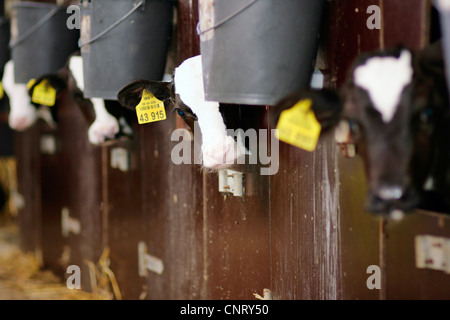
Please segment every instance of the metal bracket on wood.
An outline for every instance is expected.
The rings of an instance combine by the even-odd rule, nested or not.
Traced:
[[[450,239],[441,237],[437,237],[429,235],[417,235],[415,238],[416,264],[416,267],[422,269],[429,269],[443,271],[450,275]]]
[[[56,141],[56,137],[52,135],[48,134],[43,134],[40,138],[40,150],[42,154],[45,154],[52,155],[56,154],[57,148]]]
[[[138,247],[138,258],[139,272],[139,276],[144,277],[148,277],[148,271],[151,271],[159,275],[163,273],[164,269],[164,265],[162,260],[158,258],[147,253],[147,246],[145,242],[139,242]]]
[[[219,185],[219,192],[232,194],[237,197],[243,197],[244,195],[243,173],[227,169],[223,169],[218,171]]]
[[[81,226],[80,221],[74,218],[70,217],[68,208],[64,207],[61,212],[61,226],[63,238],[64,237],[68,238],[71,231],[74,234],[79,235],[81,231]]]
[[[122,148],[113,148],[111,151],[111,167],[114,168],[118,169],[123,172],[129,171],[130,167],[130,164],[129,153],[126,149]]]

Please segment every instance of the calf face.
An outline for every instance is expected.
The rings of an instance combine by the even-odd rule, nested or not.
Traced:
[[[175,71],[173,82],[163,82],[143,80],[136,81],[124,87],[118,94],[118,100],[125,107],[134,110],[141,100],[144,90],[152,93],[155,97],[163,102],[166,109],[173,108],[185,121],[193,130],[195,121],[197,121],[201,131],[202,137],[202,155],[203,165],[207,168],[217,169],[233,165],[237,159],[245,156],[246,152],[244,145],[239,139],[236,143],[233,137],[227,135],[227,127],[221,111],[223,112],[218,102],[210,101],[205,101],[201,56],[196,56],[184,61]]]
[[[339,92],[325,90],[313,92],[298,92],[284,99],[277,106],[277,115],[282,110],[291,107],[300,100],[309,99],[313,100],[312,108],[324,131],[334,126],[341,120],[348,122],[349,142],[356,143],[358,152],[362,156],[365,167],[368,189],[367,205],[369,211],[376,213],[407,212],[424,202],[430,188],[445,195],[444,189],[448,157],[448,142],[449,108],[440,43],[416,54],[404,48],[399,48],[366,54],[357,59],[350,70],[346,83]]]

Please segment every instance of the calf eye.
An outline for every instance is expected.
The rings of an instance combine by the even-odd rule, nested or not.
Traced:
[[[360,127],[358,123],[356,121],[352,120],[348,120],[350,131],[351,134],[353,138],[354,139],[356,140],[360,138]]]
[[[432,108],[431,107],[427,107],[421,112],[420,116],[420,120],[423,122],[429,122],[433,116],[434,113]]]
[[[182,118],[186,117],[186,115],[184,111],[180,109],[177,109],[177,111],[178,115],[182,117]]]

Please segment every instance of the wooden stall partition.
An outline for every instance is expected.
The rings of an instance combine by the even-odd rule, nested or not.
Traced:
[[[209,298],[206,286],[208,276],[205,272],[207,260],[203,248],[205,242],[203,222],[204,217],[203,204],[203,175],[198,166],[186,164],[174,165],[171,159],[171,150],[179,141],[170,142],[172,133],[180,124],[175,113],[168,113],[165,121],[140,126],[141,151],[142,197],[142,209],[144,232],[144,236],[142,240],[146,245],[148,254],[163,263],[163,271],[159,274],[149,270],[146,279],[148,288],[146,299],[200,299]],[[198,20],[197,1],[179,0],[177,10],[177,32],[171,54],[173,66],[177,66],[184,60],[199,53],[199,44],[194,35],[196,24]]]
[[[38,148],[40,156],[40,191],[42,234],[42,255],[44,267],[49,269],[62,278],[65,272],[60,260],[62,256],[64,245],[64,240],[61,225],[62,210],[67,203],[70,192],[70,184],[67,178],[65,169],[64,156],[58,148],[66,142],[62,140],[58,130],[52,130],[44,121],[39,121],[38,125],[41,129],[38,139]]]
[[[145,236],[142,240],[146,245],[148,254],[163,264],[163,272],[148,271],[147,280],[147,299],[201,299],[206,297],[204,293],[204,283],[205,279],[204,266],[207,262],[202,249],[204,238],[203,222],[202,175],[199,168],[191,165],[174,165],[171,160],[171,149],[175,143],[169,143],[172,133],[176,128],[175,113],[170,113],[167,120],[142,126],[141,130],[142,178],[142,213],[144,217],[144,226]]]
[[[23,199],[23,207],[19,209],[18,218],[20,233],[20,246],[22,251],[27,252],[34,252],[38,257],[42,257],[42,239],[41,202],[40,193],[41,187],[39,147],[39,135],[40,127],[36,125],[23,132],[15,132],[14,137],[14,147],[17,164],[18,192],[19,196]]]
[[[134,138],[121,140],[103,149],[104,155],[107,159],[103,164],[102,185],[104,209],[104,229],[108,235],[106,241],[110,250],[111,264],[110,268],[114,274],[121,295],[114,298],[131,299],[137,299],[146,297],[146,280],[139,275],[139,242],[144,241],[144,218],[142,214],[141,155],[140,131],[137,122],[134,120]]]
[[[61,223],[64,244],[60,260],[65,272],[68,265],[75,265],[81,268],[81,283],[84,290],[91,291],[95,289],[92,285],[97,280],[93,278],[93,265],[97,263],[106,245],[104,240],[103,219],[104,204],[102,202],[102,148],[91,144],[88,140],[88,129],[91,123],[86,117],[82,110],[75,102],[70,93],[64,92],[59,102],[58,116],[59,120],[58,135],[59,169],[58,174],[62,176],[64,181],[64,189],[53,195],[53,200],[48,198],[49,202],[59,202],[58,197],[65,193],[61,211],[56,219]]]

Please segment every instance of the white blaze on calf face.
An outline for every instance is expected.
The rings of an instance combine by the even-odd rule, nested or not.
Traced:
[[[374,107],[381,113],[383,121],[387,123],[391,121],[397,109],[404,88],[411,83],[413,74],[412,59],[411,53],[407,50],[403,50],[399,58],[390,56],[384,57],[373,57],[368,59],[365,64],[357,67],[354,71],[354,83],[367,91]]]
[[[201,56],[195,56],[183,62],[175,71],[175,75],[174,79],[175,85],[175,90],[185,105],[189,106],[198,119],[198,123],[202,133],[202,143],[203,163],[205,167],[217,168],[218,167],[233,164],[236,159],[245,154],[245,147],[243,150],[242,145],[237,145],[233,138],[227,135],[226,128],[223,118],[219,110],[219,102],[205,101]]]
[[[436,2],[439,7],[441,10],[450,11],[450,0],[437,0]]]
[[[33,124],[37,118],[37,113],[35,107],[31,104],[31,100],[28,94],[27,84],[16,84],[14,80],[14,63],[11,59],[5,66],[2,83],[6,92],[9,97],[10,107],[9,124],[11,128],[20,131],[24,130]]]
[[[119,130],[119,124],[116,118],[109,114],[105,106],[104,100],[99,98],[92,98],[91,101],[94,108],[96,118],[88,130],[88,135],[89,141],[93,144],[99,144],[105,141],[106,138],[113,139]],[[82,91],[84,91],[84,78],[82,57],[78,56],[72,56],[69,62],[69,68],[78,88]]]

